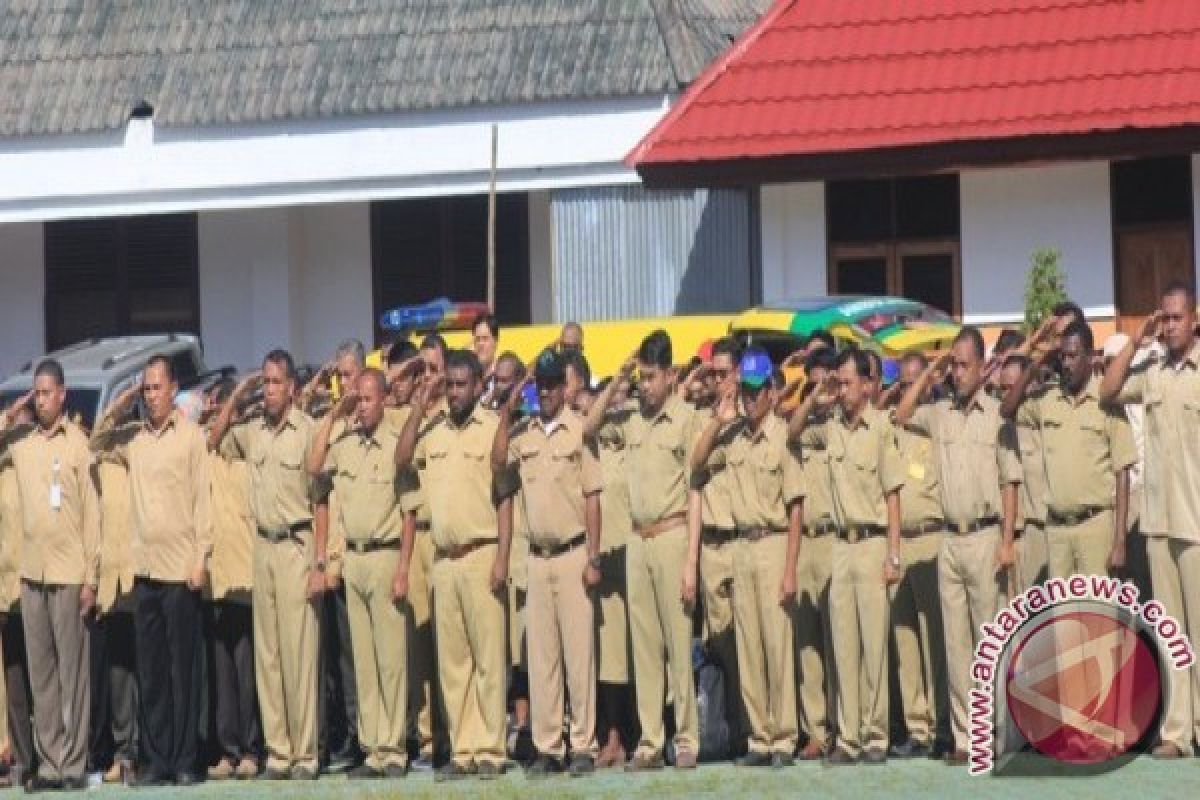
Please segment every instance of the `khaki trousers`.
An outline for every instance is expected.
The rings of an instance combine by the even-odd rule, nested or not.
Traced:
[[[390,766],[404,766],[407,762],[406,740],[408,695],[406,654],[409,619],[407,603],[396,603],[392,597],[392,586],[400,552],[399,547],[360,554],[347,550],[343,573],[358,695],[358,737],[368,766],[381,770]]]
[[[409,571],[409,588],[408,599],[411,629],[408,636],[408,672],[409,702],[408,719],[415,722],[419,753],[431,759],[434,754],[434,720],[437,698],[436,665],[432,615],[432,574],[434,551],[430,532],[418,531],[415,536]]]
[[[490,581],[498,546],[489,543],[457,559],[436,557],[433,569],[435,637],[439,670],[453,760],[461,766],[485,763],[499,765],[505,761],[506,622],[504,595],[492,592]]]
[[[86,771],[90,714],[90,673],[88,635],[80,614],[80,586],[35,583],[22,579],[21,584],[21,606],[33,703],[35,743],[39,758],[38,774],[50,780],[81,779]]]
[[[256,684],[267,754],[267,768],[284,770],[296,765],[315,770],[317,766],[318,720],[317,692],[319,627],[315,606],[306,597],[310,565],[309,544],[290,540],[274,543],[257,536],[254,545],[254,590],[252,595]]]
[[[598,588],[599,600],[596,608],[597,626],[597,650],[598,680],[602,683],[622,685],[630,682],[630,656],[628,615],[626,599],[626,550],[624,544],[600,555],[601,582]]]
[[[970,671],[975,647],[981,635],[981,626],[992,620],[997,612],[1002,587],[995,571],[995,556],[1000,538],[1000,527],[993,527],[970,534],[946,534],[942,540],[938,563],[938,582],[941,598],[950,694],[951,725],[955,750],[969,751],[968,728],[969,693],[972,682]]]
[[[796,748],[798,737],[792,607],[780,605],[780,590],[787,563],[787,534],[773,534],[754,541],[740,541],[734,553],[735,587],[733,608],[736,624],[737,657],[741,666],[741,697],[748,716],[748,751],[792,756]]]
[[[805,536],[802,540],[797,561],[797,606],[795,612],[795,661],[798,683],[798,727],[808,741],[824,747],[832,738],[831,721],[833,716],[831,706],[835,695],[835,674],[829,612],[829,598],[834,534],[828,533],[818,536]]]
[[[1194,647],[1200,640],[1200,542],[1181,538],[1162,536],[1147,536],[1147,547],[1154,598],[1161,602],[1165,613],[1175,619]],[[1200,739],[1200,667],[1194,664],[1190,669],[1181,670],[1168,669],[1170,685],[1160,735],[1162,743],[1176,745],[1185,754],[1193,753],[1193,741]]]
[[[597,751],[595,735],[597,692],[593,603],[583,579],[588,560],[586,546],[580,545],[561,555],[543,558],[531,553],[528,557],[528,582],[525,611],[530,685],[531,721],[533,743],[540,754],[562,759],[567,753],[563,736],[564,706],[564,681],[570,700],[570,742],[572,754],[595,756]]]
[[[949,697],[946,688],[946,669],[941,606],[938,585],[938,557],[944,533],[934,532],[905,537],[902,549],[905,569],[895,590],[892,606],[892,629],[896,648],[899,694],[906,728],[910,739],[929,745],[940,735],[947,733]]]
[[[1068,577],[1075,574],[1094,575],[1108,575],[1108,560],[1113,543],[1115,518],[1112,510],[1106,510],[1080,524],[1072,526],[1060,526],[1048,525],[1046,533],[1048,556],[1048,571],[1050,577]]]
[[[704,619],[704,639],[709,653],[721,667],[725,678],[726,717],[731,728],[731,738],[736,741],[749,734],[750,724],[740,691],[740,671],[735,631],[734,588],[736,584],[735,569],[736,553],[743,547],[740,540],[734,539],[720,544],[702,543],[700,553],[700,589],[703,597]]]
[[[1010,589],[1014,596],[1044,582],[1047,577],[1048,555],[1048,544],[1046,528],[1039,522],[1026,521],[1025,529],[1015,543],[1016,562],[1014,571],[1015,585]]]
[[[636,694],[641,734],[636,753],[650,758],[662,754],[665,746],[664,708],[669,677],[677,731],[675,738],[676,752],[699,753],[698,715],[691,656],[692,618],[681,597],[682,576],[687,556],[688,534],[685,526],[681,525],[647,540],[633,534],[626,546],[629,613]]]
[[[838,747],[855,758],[864,751],[886,751],[888,746],[888,701],[887,642],[889,625],[888,590],[883,579],[883,567],[887,552],[887,539],[883,536],[874,536],[851,543],[840,539],[833,541],[830,598],[830,617],[833,634],[833,653],[839,679],[836,708]]]

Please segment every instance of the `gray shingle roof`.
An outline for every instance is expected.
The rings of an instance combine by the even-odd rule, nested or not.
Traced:
[[[112,130],[123,126],[141,99],[153,106],[156,126],[202,126],[566,99],[632,95],[678,90],[689,82],[770,4],[767,0],[6,0],[0,19],[0,137]]]

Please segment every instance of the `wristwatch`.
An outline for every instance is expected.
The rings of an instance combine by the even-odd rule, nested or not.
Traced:
[[[889,554],[888,559],[888,563],[894,568],[899,570],[902,565],[901,557],[897,554]]]

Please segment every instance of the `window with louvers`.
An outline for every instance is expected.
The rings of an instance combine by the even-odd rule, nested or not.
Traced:
[[[50,351],[90,337],[169,332],[199,333],[197,233],[197,218],[194,213],[153,216],[49,222],[44,226],[46,275],[46,344]]]

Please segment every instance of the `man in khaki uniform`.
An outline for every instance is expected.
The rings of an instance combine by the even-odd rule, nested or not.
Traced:
[[[247,377],[237,386],[211,427],[210,444],[228,459],[247,462],[250,472],[250,499],[257,531],[253,551],[253,613],[256,686],[267,756],[264,778],[314,780],[318,773],[318,624],[315,605],[325,587],[327,518],[314,516],[313,502],[316,491],[305,468],[315,426],[311,418],[294,406],[295,372],[290,354],[276,349],[265,356],[261,373]],[[237,410],[261,382],[264,412],[230,427]]]
[[[0,619],[4,670],[3,677],[5,707],[0,720],[12,784],[26,783],[33,779],[36,755],[33,740],[30,693],[20,601],[20,562],[23,534],[19,491],[15,471],[10,465],[0,465]],[[19,430],[32,423],[33,417],[25,402],[18,402],[11,407],[13,422],[9,427],[10,431]],[[0,434],[0,447],[4,446],[5,434]]]
[[[451,351],[446,359],[447,412],[430,422],[425,414],[432,394],[428,380],[417,392],[412,411],[398,440],[395,456],[400,471],[416,465],[431,515],[436,554],[433,569],[435,640],[453,759],[437,774],[440,780],[454,780],[474,774],[489,780],[502,775],[505,765],[505,614],[502,593],[506,588],[512,519],[511,504],[512,487],[494,486],[489,455],[499,418],[477,404],[482,374],[477,358],[465,351]]]
[[[1102,404],[1143,404],[1145,411],[1145,476],[1141,528],[1146,537],[1154,597],[1163,604],[1165,612],[1180,622],[1192,643],[1200,642],[1200,486],[1200,449],[1195,446],[1200,432],[1200,345],[1196,338],[1196,297],[1190,287],[1178,283],[1164,291],[1159,311],[1146,320],[1138,334],[1113,361],[1105,375],[1099,398]],[[1194,743],[1200,735],[1200,667],[1193,665],[1189,671],[1171,671],[1168,698],[1155,757],[1176,758],[1193,754]],[[1160,334],[1167,351],[1130,370],[1138,346],[1147,346]]]
[[[91,473],[92,457],[85,434],[64,416],[66,390],[61,366],[54,360],[43,361],[35,368],[33,397],[37,424],[12,432],[0,454],[0,461],[10,461],[15,471],[22,515],[21,604],[33,697],[34,726],[41,762],[30,789],[85,789],[90,705],[88,634],[84,622],[95,607],[100,535],[99,499]]]
[[[825,427],[835,518],[838,525],[837,540],[833,543],[830,610],[834,658],[838,675],[837,742],[827,761],[831,764],[885,763],[888,749],[888,698],[887,645],[889,621],[888,591],[900,578],[900,507],[898,491],[905,481],[893,429],[886,415],[871,406],[872,366],[865,352],[853,349],[841,353],[836,371],[840,409]]]
[[[263,745],[256,690],[254,659],[252,596],[253,582],[253,553],[256,530],[250,498],[251,482],[248,466],[244,460],[232,460],[216,452],[210,452],[210,461],[213,495],[214,539],[210,584],[211,594],[216,736],[221,755],[217,764],[208,770],[209,779],[249,779],[258,776],[258,763]],[[227,401],[233,387],[230,382],[218,385],[206,412],[213,415]]]
[[[206,584],[212,544],[211,486],[204,433],[174,408],[178,387],[169,358],[155,355],[147,364],[142,384],[122,394],[97,427],[92,440],[93,450],[128,465],[134,526],[135,616],[139,694],[142,719],[140,745],[143,771],[135,782],[138,786],[189,785],[198,782],[198,693],[191,690],[196,679],[197,645],[200,635],[200,592]],[[126,440],[115,423],[129,411],[139,390],[147,412],[147,421],[133,424],[137,432]]]
[[[406,533],[400,495],[406,490],[395,462],[395,448],[408,410],[385,414],[386,379],[380,371],[369,368],[358,378],[356,387],[348,389],[333,411],[318,427],[308,460],[316,475],[329,474],[339,498],[340,529],[344,531],[346,551],[344,571],[359,704],[358,738],[366,756],[364,763],[350,772],[351,778],[402,777],[407,773],[406,737],[409,696],[407,682],[408,566],[412,553],[413,531]],[[342,425],[340,434],[330,443],[333,425],[344,422],[352,411],[356,411],[356,425]]]
[[[688,493],[690,478],[689,454],[697,434],[697,417],[693,409],[674,394],[671,343],[665,331],[658,330],[645,337],[635,358],[623,363],[619,378],[603,390],[589,415],[587,431],[595,436],[618,434],[627,447],[627,482],[635,534],[627,546],[627,586],[634,670],[641,738],[627,771],[662,769],[666,741],[663,715],[669,678],[676,725],[675,767],[695,768],[699,750],[698,717],[691,657],[692,611],[695,601],[699,553],[698,527],[689,528]],[[640,372],[638,408],[627,414],[608,415],[608,403],[622,380],[628,380],[635,366]]]
[[[1012,439],[1011,446],[1018,453],[1024,478],[1020,488],[1018,515],[1015,534],[1015,562],[1010,593],[1016,595],[1045,580],[1047,564],[1046,515],[1046,470],[1043,455],[1042,431],[1021,414],[1008,427],[1006,434]],[[998,399],[1003,400],[1032,361],[1022,353],[1012,353],[1006,357],[994,383]]]
[[[498,426],[491,456],[494,471],[516,470],[522,486],[518,501],[528,528],[528,589],[526,615],[533,743],[539,755],[528,771],[532,777],[544,777],[563,771],[567,747],[563,734],[565,680],[570,702],[570,773],[576,776],[592,773],[595,763],[596,674],[593,602],[589,592],[599,584],[600,498],[602,475],[593,443],[584,441],[582,420],[565,404],[565,365],[559,353],[548,349],[539,356],[534,369],[539,402],[537,415],[523,418],[510,429],[506,421]],[[507,416],[520,400],[515,393],[501,413]]]
[[[715,446],[725,449],[723,457],[733,481],[730,494],[739,542],[733,556],[737,590],[734,596],[737,656],[742,667],[740,693],[750,721],[746,755],[738,760],[738,765],[784,767],[792,765],[798,739],[792,610],[796,594],[796,570],[803,515],[800,463],[788,446],[788,425],[774,413],[776,394],[771,385],[772,367],[766,352],[752,348],[743,354],[738,372],[740,398],[736,400],[731,380],[725,384],[716,414],[705,425],[692,456],[693,467],[699,471],[711,462]],[[739,399],[743,416],[738,414]]]
[[[1092,375],[1091,356],[1094,346],[1091,330],[1086,324],[1074,323],[1063,332],[1060,348],[1047,349],[1039,359],[1030,363],[1007,393],[1001,412],[1015,416],[1018,425],[1038,430],[1043,442],[1042,458],[1046,481],[1047,533],[1050,577],[1067,577],[1074,574],[1102,575],[1125,566],[1125,540],[1128,524],[1129,468],[1138,460],[1129,424],[1121,408],[1099,405],[1100,379]],[[1037,371],[1057,355],[1063,372],[1062,382],[1027,397],[1027,388]]]
[[[907,741],[892,744],[890,755],[903,758],[923,758],[933,751],[936,740],[948,735],[948,702],[942,616],[938,587],[937,559],[944,533],[938,467],[930,437],[897,425],[896,440],[904,472],[904,485],[900,491],[904,570],[892,601],[892,633],[896,651],[899,694],[907,736]],[[896,397],[917,381],[929,364],[922,354],[908,354],[901,363],[901,378],[888,394],[890,398]],[[921,402],[928,405],[928,392]]]
[[[941,502],[948,533],[943,539],[938,558],[938,582],[946,644],[954,749],[944,757],[947,764],[960,765],[967,761],[970,665],[982,626],[996,615],[1004,581],[1014,562],[1014,530],[1017,517],[1017,489],[1021,479],[1021,466],[996,400],[985,391],[984,342],[978,330],[968,325],[956,337],[951,351],[934,362],[908,390],[894,413],[895,423],[932,438],[941,482]],[[955,396],[922,406],[921,399],[948,366],[953,378]]]

